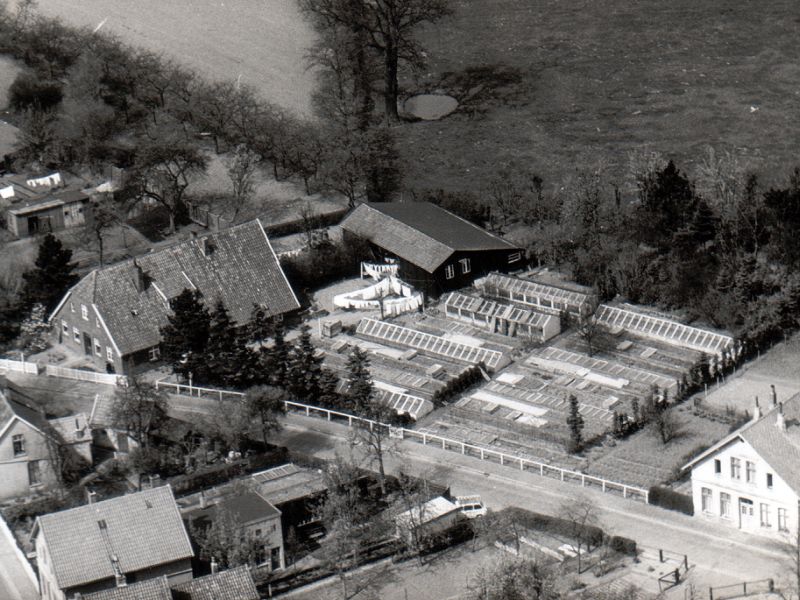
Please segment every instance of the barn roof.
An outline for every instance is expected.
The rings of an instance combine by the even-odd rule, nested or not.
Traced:
[[[238,324],[247,323],[255,304],[261,305],[270,317],[300,308],[299,304],[281,268],[260,221],[256,220],[179,243],[137,258],[94,270],[72,288],[65,299],[72,295],[92,304],[122,355],[153,347],[160,342],[160,328],[166,324],[170,313],[169,301],[186,289],[198,289],[210,309],[219,300],[223,301],[233,321]],[[141,291],[137,286],[140,270],[148,282]],[[65,304],[63,300],[54,314]]]
[[[447,260],[455,251],[467,251],[516,250],[515,246],[495,235],[433,204],[425,202],[401,202],[397,203],[364,203],[357,207],[342,221],[341,226],[344,230],[364,238],[428,272],[433,272]]]

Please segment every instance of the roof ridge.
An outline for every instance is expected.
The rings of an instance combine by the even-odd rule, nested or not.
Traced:
[[[164,486],[160,486],[145,490],[138,491],[130,494],[125,494],[82,505],[41,515],[37,518],[40,520],[57,515],[63,515],[67,513],[71,513],[84,510],[90,507],[96,510],[98,506],[123,499],[129,498],[143,494],[150,494],[158,492],[166,488],[171,492],[171,488],[168,484]],[[173,499],[174,501],[174,495],[171,494]]]
[[[450,251],[450,255],[457,251],[456,249],[435,238],[427,233],[406,223],[397,217],[382,211],[373,205],[378,204],[391,204],[389,203],[362,203],[362,205],[380,214],[393,220],[400,225],[405,228],[432,241],[438,245]],[[435,204],[423,202],[432,206],[436,206]]]

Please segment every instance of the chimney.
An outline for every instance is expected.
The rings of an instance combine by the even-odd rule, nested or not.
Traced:
[[[758,396],[756,396],[755,399],[755,404],[753,412],[753,422],[758,421],[761,417],[761,410],[760,408]]]
[[[119,558],[115,555],[111,555],[112,567],[115,573],[116,587],[126,587],[127,585],[126,576],[122,572],[119,565]]]
[[[204,256],[209,257],[214,253],[215,247],[212,240],[207,236],[202,239],[202,249]]]
[[[200,491],[199,500],[199,504],[201,509],[205,509],[207,507],[207,503],[206,498],[204,491]]]
[[[133,260],[134,274],[134,283],[137,290],[140,293],[144,292],[147,288],[147,277],[145,273],[141,267],[136,261],[136,259]]]
[[[771,387],[772,399],[773,406],[777,405],[777,395],[774,383],[769,386]]]
[[[215,558],[216,557],[212,557],[211,562],[211,573],[214,574],[218,573],[218,564]]]
[[[197,232],[193,230],[191,231],[190,232],[190,239],[197,239]]]
[[[783,413],[783,404],[782,402],[778,404],[778,411],[776,419],[776,427],[780,430],[784,432],[787,430],[786,424],[785,417]]]
[[[87,488],[86,490],[87,502],[89,504],[93,504],[96,500],[97,493],[94,491]]]

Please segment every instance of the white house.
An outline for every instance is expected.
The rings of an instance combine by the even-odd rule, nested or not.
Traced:
[[[800,498],[800,395],[795,395],[782,404],[773,403],[763,416],[757,404],[753,419],[698,456],[683,468],[691,468],[692,492],[695,516],[727,526],[765,535],[794,535],[798,526],[798,502]]]

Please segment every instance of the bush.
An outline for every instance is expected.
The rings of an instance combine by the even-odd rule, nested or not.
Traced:
[[[618,553],[635,556],[637,552],[637,546],[635,540],[620,536],[611,536],[609,543],[610,548]]]
[[[356,276],[359,272],[360,262],[369,256],[369,250],[365,244],[356,240],[350,240],[337,243],[328,243],[315,248],[309,249],[296,256],[281,258],[281,265],[286,276],[293,289],[300,292],[316,290],[347,277]]]
[[[55,81],[42,81],[30,73],[22,72],[15,79],[9,89],[9,98],[11,107],[16,111],[22,111],[30,109],[35,110],[48,111],[58,106],[63,98],[62,87],[60,83]]]
[[[530,529],[542,531],[556,535],[569,536],[573,535],[575,527],[573,523],[566,519],[548,515],[533,512],[517,508],[512,508],[508,509],[514,520],[524,527]],[[586,536],[583,541],[591,546],[597,546],[601,544],[605,535],[603,530],[599,527],[590,525],[585,525]]]
[[[290,235],[305,232],[307,222],[303,219],[297,219],[297,220],[270,225],[265,226],[265,230],[270,238]],[[312,219],[314,228],[323,228],[339,224],[344,217],[349,211],[349,209],[343,209],[332,212],[314,215]]]
[[[648,499],[649,497],[649,504],[676,511],[692,516],[694,512],[692,497],[674,491],[670,489],[659,486],[654,486],[649,489]]]
[[[475,365],[466,369],[455,378],[447,382],[445,386],[434,393],[432,400],[435,406],[439,407],[452,398],[468,389],[477,383],[483,380],[483,376],[481,370],[486,368],[481,362],[479,365]]]

